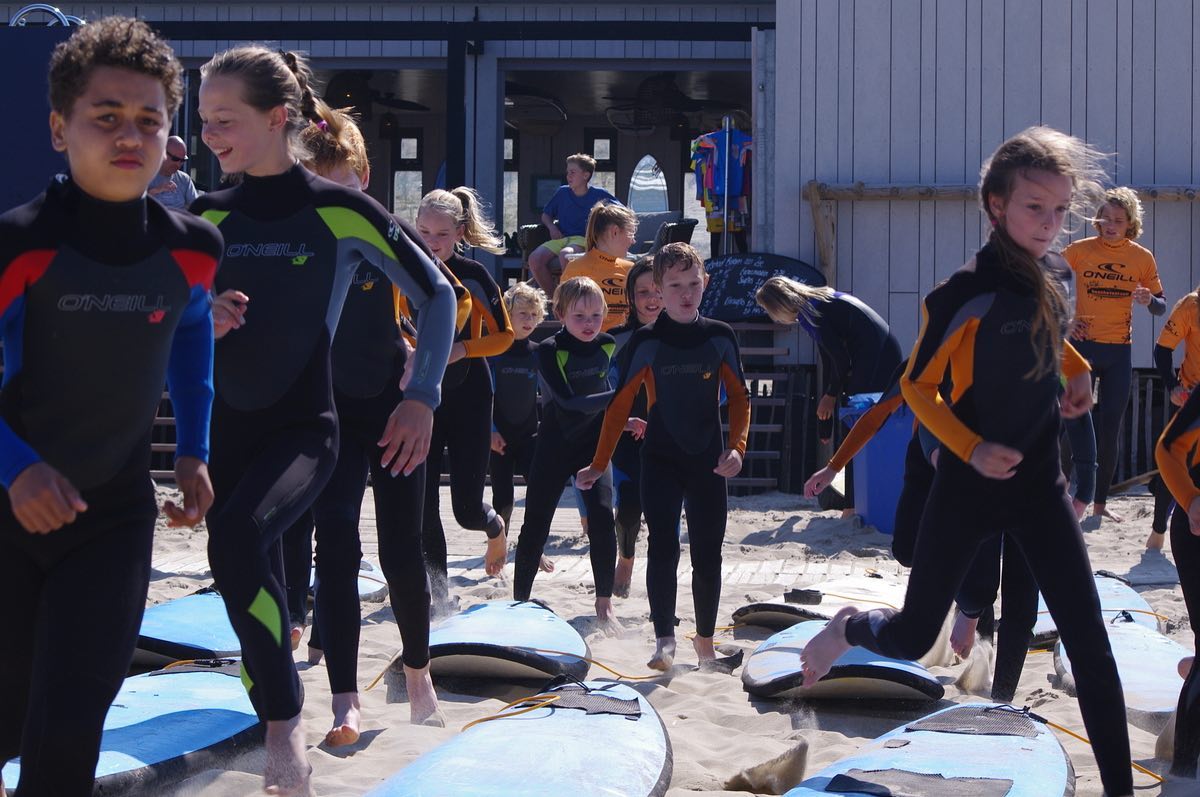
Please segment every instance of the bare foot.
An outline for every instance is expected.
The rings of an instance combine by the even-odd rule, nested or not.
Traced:
[[[313,666],[320,664],[323,657],[323,650],[319,648],[315,648],[310,645],[308,648],[307,662]]]
[[[445,728],[445,721],[439,709],[437,696],[432,683],[429,664],[423,668],[413,669],[406,665],[403,668],[410,707],[410,723],[416,725],[425,725]]]
[[[670,670],[673,665],[674,656],[676,651],[676,642],[674,636],[670,637],[661,637],[656,639],[656,651],[649,661],[647,666],[652,669],[665,672]]]
[[[1152,530],[1147,539],[1145,548],[1148,550],[1162,550],[1165,542],[1165,533],[1160,533]]]
[[[331,730],[325,735],[325,744],[331,747],[350,745],[358,741],[361,715],[359,696],[357,692],[344,692],[332,694],[333,724]]]
[[[1125,518],[1107,509],[1105,504],[1101,503],[1095,503],[1093,506],[1093,515],[1098,517],[1105,518],[1117,523],[1123,523]]]
[[[502,530],[496,537],[488,538],[485,556],[485,573],[489,576],[496,576],[502,571],[507,559],[508,548],[506,531]]]
[[[539,564],[539,571],[548,573],[554,572],[555,566],[552,560],[544,555],[540,557]]]
[[[615,570],[613,594],[618,597],[625,598],[629,596],[635,559],[634,557],[629,557],[619,556]]]
[[[716,653],[713,637],[702,637],[697,635],[692,638],[693,645],[698,658],[699,665],[703,667],[706,663],[710,663],[716,660]]]
[[[1187,679],[1191,672],[1194,661],[1194,656],[1188,656],[1180,660],[1177,666],[1178,672],[1181,678]]]
[[[956,613],[953,629],[950,638],[951,649],[960,657],[965,660],[969,657],[975,643],[978,618],[971,618],[960,611]]]
[[[1086,503],[1073,498],[1072,503],[1077,519],[1078,520],[1082,520],[1086,512],[1087,507]]]
[[[600,628],[607,634],[614,635],[623,630],[621,625],[617,619],[614,610],[611,597],[597,597],[595,603],[596,614]]]
[[[856,515],[856,511],[854,507],[844,508],[841,512],[841,519],[848,519],[852,518]]]
[[[265,742],[266,762],[264,769],[264,793],[281,797],[299,797],[310,794],[311,767],[306,759],[304,732],[300,714],[288,720],[267,722]]]
[[[812,686],[827,674],[836,660],[852,647],[846,638],[845,627],[849,618],[858,612],[856,607],[848,606],[840,609],[824,628],[807,643],[800,654],[804,673],[803,686]]]
[[[290,636],[291,647],[292,651],[296,651],[299,647],[301,641],[306,627],[302,625],[293,625],[291,629]]]

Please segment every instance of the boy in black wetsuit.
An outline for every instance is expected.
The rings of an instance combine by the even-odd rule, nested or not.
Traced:
[[[689,244],[668,244],[654,257],[654,280],[662,289],[663,310],[653,324],[636,330],[623,353],[616,394],[606,414],[603,429],[591,466],[578,471],[575,484],[586,491],[606,469],[640,388],[646,386],[648,414],[642,457],[642,501],[649,537],[647,585],[658,647],[648,666],[665,671],[671,669],[675,651],[676,570],[679,557],[678,523],[681,510],[686,507],[693,577],[692,583],[697,629],[694,645],[701,664],[715,660],[713,638],[720,594],[721,550],[726,526],[727,506],[726,480],[740,473],[749,428],[750,406],[734,334],[727,324],[700,316],[698,308],[708,278],[699,254]],[[728,397],[729,438],[722,437],[719,394],[722,384]]]
[[[163,507],[173,525],[196,525],[214,498],[207,471],[213,341],[209,291],[222,248],[220,234],[207,222],[169,212],[144,196],[163,159],[170,121],[182,98],[181,69],[170,48],[140,21],[109,17],[85,26],[56,48],[50,63],[51,138],[54,148],[66,155],[71,175],[57,177],[42,195],[0,217],[0,331],[7,363],[0,398],[0,582],[0,621],[6,634],[0,659],[0,765],[20,755],[19,795],[91,796],[105,715],[131,664],[148,588],[156,503],[149,472],[150,434],[164,383],[169,385],[177,416],[177,479],[185,505]],[[82,670],[77,657],[88,651]]]
[[[528,480],[524,520],[516,549],[514,596],[516,600],[528,600],[549,532],[552,519],[566,483],[594,449],[612,390],[608,380],[615,341],[600,330],[607,312],[602,290],[591,278],[579,277],[563,281],[555,291],[553,309],[564,327],[537,347],[536,354],[544,410]],[[583,494],[589,517],[589,551],[595,584],[597,617],[603,625],[616,625],[611,599],[617,548],[614,529],[611,472],[598,473],[599,487]]]
[[[513,476],[518,471],[528,478],[538,428],[536,344],[529,337],[545,316],[545,293],[525,283],[517,283],[504,294],[514,333],[514,340],[505,352],[488,358],[494,385],[490,465],[493,505],[508,528],[514,504]]]

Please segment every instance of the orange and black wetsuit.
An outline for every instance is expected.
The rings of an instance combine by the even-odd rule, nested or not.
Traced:
[[[514,599],[528,601],[556,508],[567,483],[586,463],[598,440],[605,409],[613,395],[609,377],[615,342],[605,332],[588,342],[580,341],[563,328],[535,348],[543,412],[527,483],[524,518],[515,553]],[[582,493],[588,516],[589,554],[597,597],[612,597],[617,548],[613,527],[611,474],[606,473],[592,488]]]
[[[1195,291],[1182,297],[1173,309],[1166,324],[1160,333],[1154,352],[1155,365],[1163,382],[1168,399],[1175,387],[1181,387],[1190,394],[1200,382],[1200,301]],[[1150,489],[1155,498],[1152,531],[1162,534],[1167,531],[1167,520],[1173,504],[1170,491],[1166,486],[1160,474],[1151,481]],[[1182,342],[1184,346],[1184,358],[1177,373],[1173,366],[1173,352]],[[1173,415],[1176,406],[1168,400],[1167,411]]]
[[[456,522],[464,529],[483,530],[490,539],[504,532],[504,522],[492,507],[484,501],[484,488],[489,460],[492,423],[493,382],[486,358],[503,352],[513,343],[513,331],[500,289],[486,267],[456,253],[445,264],[472,296],[470,319],[455,340],[466,348],[465,357],[447,367],[443,383],[443,399],[435,414],[428,461],[422,529],[425,559],[431,571],[431,584],[435,600],[446,598],[445,576],[447,569],[446,541],[439,510],[440,475],[445,469],[449,471],[452,508]],[[448,455],[450,465],[446,469],[443,451]]]
[[[640,390],[645,387],[648,407],[647,428],[642,451],[642,500],[649,538],[647,587],[656,637],[674,636],[678,558],[680,554],[678,528],[681,510],[686,507],[698,635],[713,636],[721,588],[721,548],[726,528],[727,506],[726,479],[713,472],[724,449],[735,449],[744,455],[750,420],[750,407],[735,334],[726,323],[702,317],[686,324],[672,320],[664,310],[653,324],[635,331],[621,360],[617,391],[605,415],[603,428],[591,465],[600,470],[607,468]],[[719,392],[723,385],[728,398],[729,430],[727,439],[722,433]]]
[[[5,784],[23,795],[91,795],[105,716],[129,669],[147,596],[157,504],[149,472],[151,430],[166,382],[177,414],[178,455],[208,460],[212,384],[213,334],[209,293],[221,251],[221,237],[209,223],[168,211],[155,201],[105,202],[87,195],[70,179],[61,175],[37,198],[0,216],[0,338],[7,354],[0,399],[0,622],[5,634],[0,666],[0,767],[20,755],[20,780]],[[72,522],[47,534],[29,533],[12,512],[7,488],[37,463],[51,466],[72,483],[89,506]],[[79,652],[86,651],[85,671],[79,671]]]
[[[1140,284],[1151,291],[1152,299],[1147,309],[1155,316],[1166,313],[1166,305],[1153,254],[1132,240],[1124,239],[1117,245],[1110,245],[1098,236],[1071,243],[1062,253],[1076,275],[1076,319],[1083,328],[1082,333],[1071,339],[1072,344],[1091,365],[1093,383],[1100,381],[1099,398],[1092,412],[1098,459],[1095,503],[1105,504],[1119,454],[1120,433],[1132,385],[1131,333],[1133,292]]]
[[[1038,309],[1031,291],[1007,267],[992,243],[978,253],[973,264],[956,273],[926,296],[924,324],[900,387],[918,419],[942,442],[938,465],[922,520],[903,610],[877,609],[852,615],[845,628],[849,642],[897,658],[912,659],[924,655],[930,648],[982,542],[1003,532],[1020,546],[1060,630],[1062,640],[1072,660],[1090,662],[1076,676],[1081,709],[1107,794],[1132,793],[1128,735],[1121,686],[1106,632],[1084,542],[1067,493],[1058,453],[1060,374],[1054,367],[1041,377],[1028,376],[1047,352],[1034,352],[1030,332]],[[1018,450],[1024,457],[1009,480],[985,478],[968,463],[976,447],[985,440]],[[1064,344],[1063,371],[1070,377],[1086,372],[1086,364],[1069,345]],[[949,365],[953,384],[952,407],[938,392]]]
[[[1171,544],[1189,617],[1193,626],[1200,622],[1200,537],[1191,532],[1188,513],[1193,501],[1200,497],[1200,452],[1196,446],[1200,441],[1200,391],[1194,390],[1165,429],[1156,448],[1157,465],[1164,480],[1178,504],[1170,520]],[[1197,776],[1197,761],[1200,756],[1200,666],[1193,666],[1181,691],[1176,716],[1174,757],[1171,772],[1176,775],[1193,778]],[[1200,640],[1196,650],[1200,654]]]

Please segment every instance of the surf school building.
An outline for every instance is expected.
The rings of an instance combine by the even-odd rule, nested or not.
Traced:
[[[751,249],[796,257],[823,269],[836,288],[853,292],[884,315],[906,348],[917,335],[921,296],[964,262],[986,234],[972,193],[981,162],[1005,136],[1040,122],[1080,135],[1111,154],[1110,178],[1145,190],[1147,218],[1142,242],[1155,253],[1170,303],[1200,282],[1200,225],[1193,187],[1200,182],[1200,144],[1193,129],[1200,114],[1200,87],[1190,80],[1200,48],[1200,19],[1184,0],[1007,0],[754,0],[720,3],[641,1],[374,3],[164,2],[132,4],[62,3],[62,12],[84,18],[117,13],[140,15],[168,34],[188,69],[188,98],[177,123],[193,157],[190,169],[200,184],[215,185],[219,172],[201,142],[195,110],[199,66],[215,52],[238,42],[257,41],[310,53],[331,103],[358,108],[373,156],[372,194],[398,212],[411,214],[421,194],[438,185],[473,184],[490,201],[512,243],[508,255],[490,262],[498,272],[519,270],[518,228],[537,221],[543,200],[559,183],[567,154],[588,151],[600,162],[595,181],[626,200],[635,185],[647,206],[702,220],[691,240],[706,252],[710,247],[691,165],[691,141],[729,118],[753,139],[747,226]],[[1134,312],[1134,366],[1150,369],[1152,346],[1163,320]],[[812,363],[812,345],[794,336],[778,342],[786,364]],[[1145,384],[1130,414],[1148,417]],[[2,4],[7,18],[23,6]]]

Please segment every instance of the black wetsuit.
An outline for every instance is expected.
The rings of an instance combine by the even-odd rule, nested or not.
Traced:
[[[490,452],[490,469],[493,503],[497,512],[508,526],[514,506],[513,477],[518,472],[528,479],[533,457],[538,426],[538,375],[535,351],[536,344],[531,339],[515,340],[504,353],[489,358],[495,389],[492,427],[505,441],[504,453]]]
[[[1040,378],[1025,378],[1037,364],[1029,333],[1036,308],[1030,292],[1002,264],[991,243],[977,254],[973,270],[962,269],[925,297],[926,321],[901,386],[907,403],[943,445],[919,532],[903,611],[876,609],[851,616],[845,628],[848,642],[891,656],[912,660],[927,653],[981,543],[1003,531],[1023,550],[1072,660],[1090,662],[1075,673],[1081,712],[1094,748],[1104,786],[1109,794],[1132,793],[1128,735],[1121,686],[1105,628],[1084,542],[1067,493],[1058,453],[1060,373],[1054,368]],[[967,462],[981,440],[1016,448],[1024,456],[1010,480],[985,478]],[[1064,370],[1071,377],[1087,369],[1077,353],[1064,349]],[[948,365],[955,394],[952,408],[937,395]]]
[[[220,236],[209,223],[170,212],[150,199],[118,204],[93,200],[64,176],[32,202],[0,216],[0,330],[7,360],[0,400],[0,520],[0,621],[6,633],[0,662],[0,765],[21,755],[19,795],[91,795],[105,714],[129,670],[146,601],[157,505],[149,475],[151,431],[166,381],[176,413],[177,455],[207,460],[212,392],[212,321],[208,294],[221,250]],[[40,461],[51,465],[78,489],[89,507],[73,522],[48,534],[27,533],[12,513],[7,489],[28,467]]]
[[[471,320],[456,338],[468,349],[466,356],[447,367],[443,385],[443,400],[436,412],[428,462],[424,501],[423,546],[435,600],[445,600],[447,595],[446,572],[448,567],[445,535],[440,515],[439,492],[444,450],[448,454],[452,508],[456,522],[464,529],[484,531],[490,539],[503,533],[504,525],[494,509],[484,501],[484,489],[489,463],[493,388],[490,371],[484,357],[504,351],[512,341],[512,330],[500,290],[483,264],[455,254],[445,264],[470,293],[472,300]]]
[[[364,193],[351,191],[296,166],[283,174],[267,177],[246,176],[238,187],[201,196],[190,209],[218,224],[226,238],[225,261],[215,289],[238,289],[251,297],[245,324],[217,342],[212,467],[216,500],[208,516],[210,566],[243,649],[243,679],[262,720],[288,720],[300,711],[298,681],[290,649],[284,589],[276,574],[280,536],[307,510],[332,474],[338,449],[337,421],[332,386],[330,346],[348,291],[363,260],[381,269],[421,311],[419,329],[424,340],[406,396],[436,408],[440,397],[439,385],[453,331],[455,312],[453,290],[423,251],[382,207]]]
[[[1200,497],[1200,465],[1197,461],[1197,443],[1200,439],[1200,390],[1194,390],[1164,430],[1156,450],[1157,463],[1164,480],[1178,504],[1170,519],[1171,545],[1190,622],[1194,629],[1200,621],[1200,537],[1191,532],[1188,511],[1193,501]],[[1193,778],[1197,776],[1197,762],[1200,755],[1200,666],[1194,663],[1180,693],[1175,720],[1175,741],[1172,774]],[[1197,637],[1196,652],[1200,655],[1200,637]]]
[[[516,549],[514,585],[514,598],[528,600],[558,502],[568,481],[577,471],[587,465],[596,446],[606,407],[613,394],[608,375],[616,342],[604,332],[588,343],[573,337],[563,328],[535,348],[544,411],[527,484],[524,519]],[[582,492],[588,515],[589,551],[597,597],[612,597],[617,544],[614,535],[611,472],[606,472],[592,489]]]
[[[849,294],[836,292],[831,299],[814,304],[820,315],[815,324],[811,324],[801,315],[797,321],[817,344],[824,375],[824,395],[839,398],[862,393],[881,392],[886,388],[889,378],[903,357],[899,344],[886,322],[871,307]],[[854,507],[854,488],[853,463],[849,463],[845,474],[846,506]]]
[[[403,644],[402,662],[415,669],[428,664],[430,592],[421,548],[421,521],[426,467],[422,463],[411,474],[394,476],[382,465],[377,443],[393,410],[405,397],[399,386],[407,357],[397,320],[397,294],[381,269],[364,261],[354,276],[331,349],[334,397],[339,421],[338,459],[330,479],[307,513],[286,533],[284,541],[289,560],[287,589],[290,612],[303,620],[315,525],[316,563],[314,627],[309,645],[323,650],[332,694],[356,691],[360,621],[358,581],[362,555],[359,527],[361,505],[369,474],[371,480],[382,575],[388,585],[390,602]],[[397,218],[406,235],[432,259],[416,231]]]
[[[616,509],[615,525],[620,556],[631,559],[634,555],[642,514],[641,483],[642,440],[635,439],[631,434],[623,433],[612,456],[613,484]],[[643,326],[636,318],[636,312],[631,312],[631,319],[609,331],[617,344],[617,357],[618,371],[628,342],[634,333]],[[630,410],[630,417],[646,420],[648,412],[646,391],[639,391]]]
[[[623,356],[617,391],[608,410],[592,466],[598,469],[606,467],[643,384],[648,396],[648,423],[642,451],[642,496],[649,537],[647,587],[656,637],[674,636],[678,562],[680,553],[678,526],[681,510],[686,509],[697,634],[705,638],[713,636],[720,597],[722,546],[726,527],[727,495],[725,478],[713,472],[723,451],[728,448],[744,453],[749,428],[750,406],[735,336],[728,324],[701,317],[688,324],[673,321],[664,311],[653,324],[635,331]],[[722,435],[719,394],[723,385],[729,399],[729,437]]]

